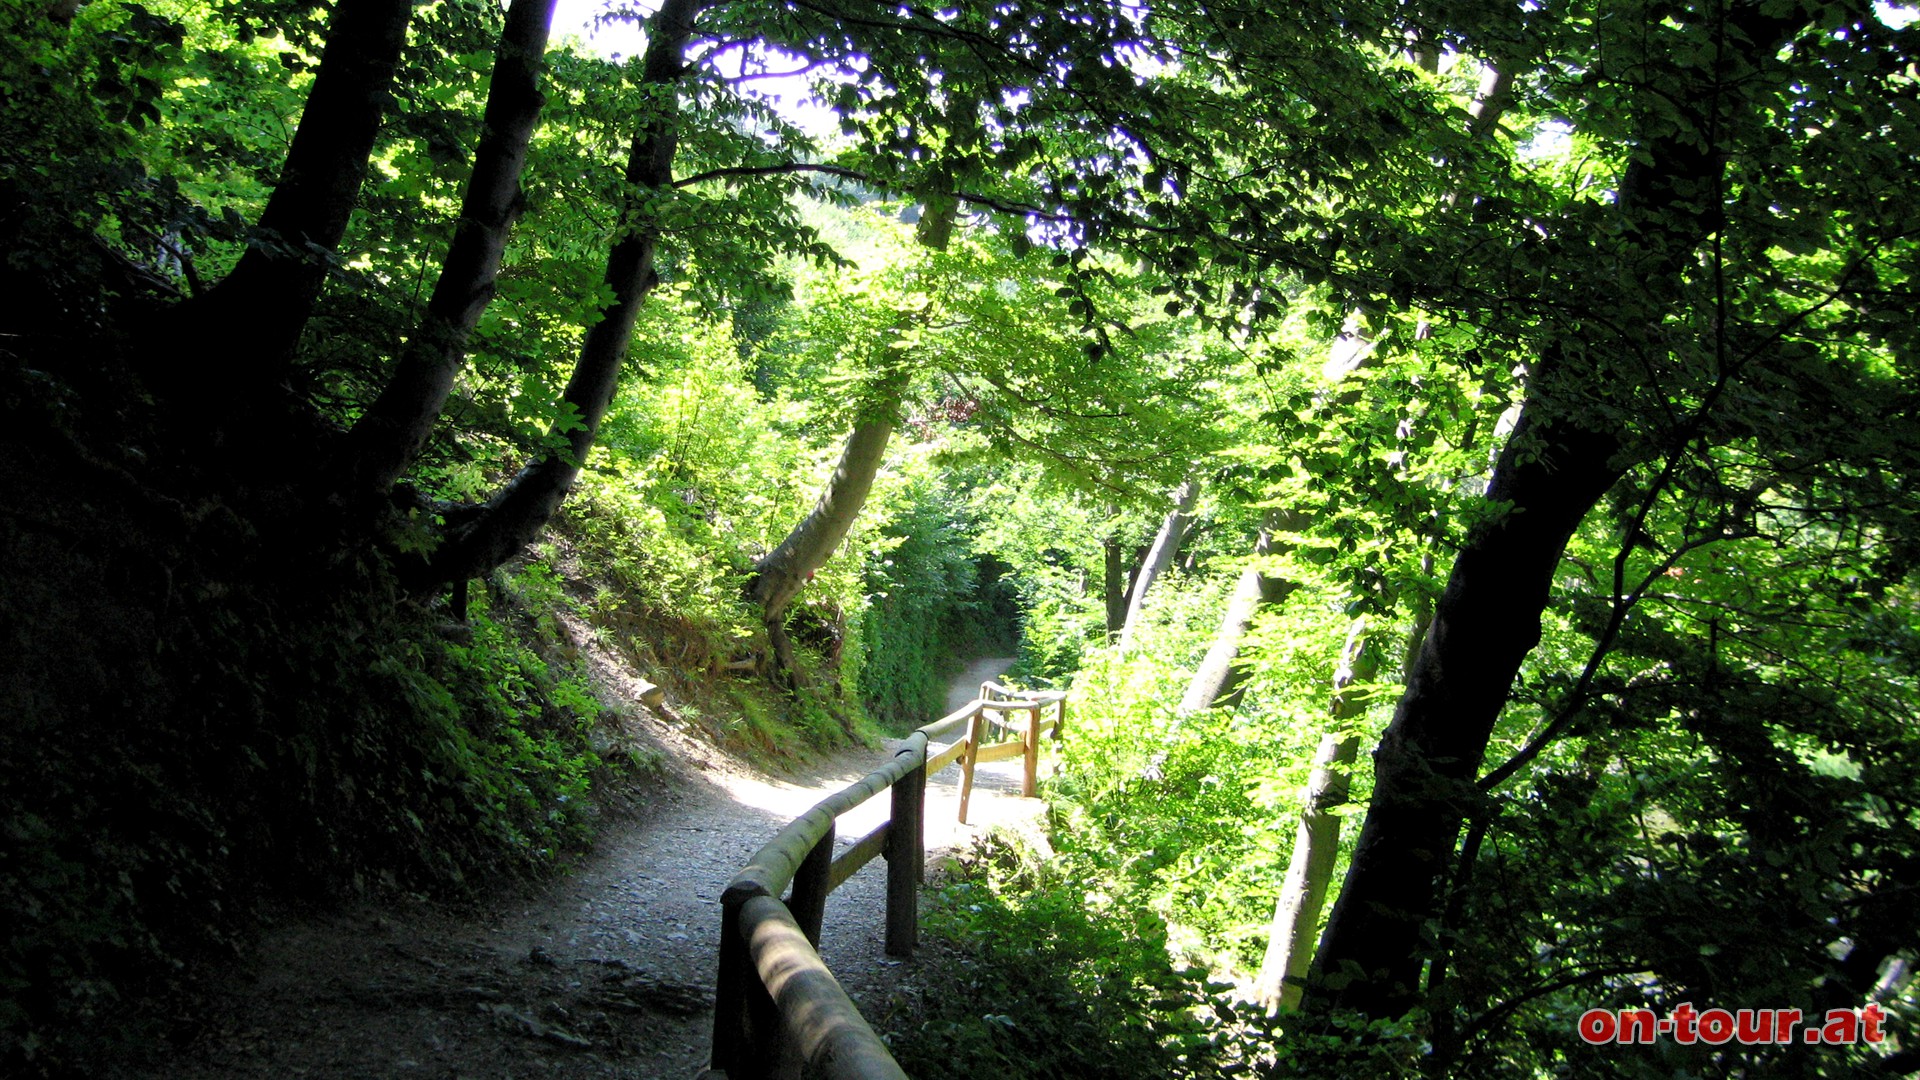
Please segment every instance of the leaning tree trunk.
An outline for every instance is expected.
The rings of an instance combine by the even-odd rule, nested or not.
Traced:
[[[1541,618],[1562,550],[1583,517],[1624,472],[1613,460],[1622,447],[1615,436],[1564,418],[1543,426],[1525,411],[1500,459],[1487,498],[1512,509],[1480,530],[1459,553],[1395,716],[1375,751],[1375,791],[1349,870],[1314,963],[1313,988],[1329,1006],[1360,1010],[1372,1018],[1397,1016],[1411,1005],[1422,961],[1420,928],[1432,912],[1440,875],[1451,859],[1460,824],[1474,801],[1474,780],[1509,687],[1523,659],[1539,640]],[[1322,981],[1326,973],[1340,973],[1339,985]]]
[[[561,418],[555,421],[549,436],[564,443],[564,449],[546,453],[526,466],[477,512],[449,530],[439,550],[408,582],[417,592],[465,581],[498,566],[535,538],[553,516],[577,478],[615,392],[640,308],[659,280],[654,265],[659,234],[656,224],[642,221],[614,243],[603,279],[614,298],[588,332],[572,375],[561,397]],[[647,45],[642,66],[642,83],[658,90],[659,111],[646,119],[633,141],[625,175],[637,202],[672,185],[672,167],[678,141],[678,107],[671,89],[685,73],[684,52],[693,32],[693,19],[704,0],[667,0],[648,21]]]
[[[1254,549],[1255,564],[1242,571],[1207,652],[1193,674],[1178,710],[1185,716],[1213,708],[1236,709],[1241,699],[1246,672],[1237,662],[1241,645],[1260,609],[1280,604],[1299,587],[1296,582],[1266,574],[1257,563],[1272,550],[1272,534],[1280,525],[1281,514],[1271,514],[1258,535]]]
[[[761,608],[775,660],[774,677],[796,683],[802,677],[784,628],[788,607],[810,578],[824,564],[845,537],[861,511],[886,453],[910,379],[909,362],[889,345],[882,376],[870,396],[871,401],[849,435],[837,463],[812,510],[775,548],[757,561],[747,587],[748,599]],[[958,215],[958,200],[945,192],[923,195],[924,208],[915,234],[918,244],[932,250],[946,249]],[[902,315],[903,322],[921,315]]]
[[[1357,752],[1358,738],[1339,729],[1366,711],[1366,701],[1351,688],[1372,679],[1378,663],[1366,640],[1364,621],[1356,620],[1349,632],[1340,667],[1335,676],[1331,716],[1335,729],[1321,739],[1303,802],[1302,817],[1269,934],[1269,941],[1255,985],[1255,997],[1272,1012],[1297,1008],[1313,955],[1313,937],[1335,869],[1341,825],[1336,810],[1348,802],[1349,774]]]
[[[1356,758],[1358,738],[1337,732],[1322,737],[1305,798],[1303,815],[1255,989],[1257,998],[1272,1013],[1298,1009],[1314,956],[1314,933],[1337,860],[1340,820],[1335,811],[1347,803],[1350,773]],[[1377,669],[1377,658],[1366,648],[1363,623],[1355,623],[1344,650],[1342,667],[1336,675],[1332,718],[1337,726],[1360,716],[1367,706],[1346,690],[1354,682],[1371,681]],[[1399,671],[1403,684],[1411,678],[1433,616],[1433,601],[1423,593],[1417,600]],[[1432,573],[1434,557],[1431,547],[1421,558],[1422,577]],[[1462,449],[1472,445],[1471,425]],[[1443,494],[1453,486],[1450,480],[1442,485]]]
[[[425,313],[402,352],[391,380],[351,430],[343,464],[342,486],[355,497],[386,495],[424,446],[464,361],[468,339],[492,296],[508,237],[523,208],[519,182],[544,100],[538,87],[556,0],[512,0],[501,36],[483,118],[483,128],[455,231]]]
[[[801,674],[785,630],[785,618],[792,601],[843,540],[864,505],[891,438],[906,385],[904,368],[888,374],[871,415],[855,425],[813,509],[775,549],[757,561],[748,589],[749,599],[760,606],[772,649],[775,678],[798,683]]]
[[[1141,565],[1132,586],[1128,607],[1120,633],[1119,645],[1122,650],[1129,648],[1139,628],[1147,596],[1155,582],[1172,563],[1184,539],[1191,520],[1191,512],[1199,494],[1201,483],[1197,475],[1190,475],[1174,493],[1175,506],[1167,513],[1148,553]]]
[[[1303,802],[1302,818],[1276,909],[1262,966],[1255,984],[1255,996],[1271,1013],[1298,1009],[1314,954],[1314,935],[1336,865],[1341,824],[1336,810],[1348,802],[1349,780],[1359,741],[1353,734],[1335,730],[1321,739]],[[1349,688],[1355,683],[1372,681],[1379,661],[1367,640],[1364,620],[1357,620],[1350,628],[1335,677],[1331,716],[1337,730],[1363,714],[1368,704]],[[1407,645],[1398,672],[1403,682],[1409,677],[1432,617],[1433,603],[1424,593],[1417,598]],[[1421,558],[1422,577],[1432,573],[1434,556],[1431,545]],[[1472,448],[1475,424],[1470,420],[1461,448]],[[1199,672],[1183,707],[1196,698],[1200,676]],[[1452,479],[1441,483],[1442,495],[1452,489]],[[1436,517],[1434,533],[1436,542],[1441,530]]]
[[[1550,354],[1538,364],[1517,423],[1500,454],[1485,500],[1504,511],[1475,530],[1456,558],[1395,715],[1375,751],[1375,789],[1346,879],[1315,957],[1304,1007],[1313,1011],[1355,1010],[1372,1019],[1399,1017],[1415,1004],[1424,954],[1422,929],[1434,914],[1440,883],[1454,859],[1461,823],[1480,798],[1474,783],[1508,691],[1526,655],[1537,644],[1555,570],[1573,530],[1623,474],[1619,426],[1598,423],[1574,413],[1568,404],[1609,396],[1609,386],[1589,384]],[[1646,143],[1623,174],[1612,212],[1618,228],[1645,257],[1637,272],[1616,271],[1622,279],[1643,282],[1646,312],[1638,321],[1653,326],[1667,300],[1662,282],[1672,282],[1720,215],[1719,203],[1700,197],[1726,169],[1724,151],[1682,131]],[[1718,116],[1721,95],[1764,91],[1757,81],[1727,79],[1727,65],[1772,55],[1806,18],[1797,9],[1769,17],[1756,2],[1734,5],[1718,28],[1727,47],[1700,72],[1700,99]]]
[[[749,588],[749,598],[760,607],[770,624],[780,619],[812,574],[823,566],[853,525],[869,493],[895,427],[900,403],[906,387],[904,364],[885,375],[868,416],[855,425],[813,509],[774,549],[758,560]]]
[[[191,362],[185,353],[166,354],[174,369],[155,372],[158,383],[195,399],[186,403],[220,422],[272,421],[253,412],[287,376],[299,338],[315,307],[335,252],[345,233],[387,105],[413,6],[410,0],[342,0],[334,7],[320,64],[279,178],[254,230],[255,238],[233,269],[208,292],[174,306],[160,316],[155,340],[195,342]]]

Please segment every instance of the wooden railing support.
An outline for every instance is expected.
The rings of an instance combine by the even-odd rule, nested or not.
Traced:
[[[1026,798],[1037,798],[1037,773],[1041,708],[1040,704],[1035,703],[1029,712],[1028,724],[1024,733],[1024,767],[1022,785],[1022,796]]]
[[[746,902],[761,893],[730,889],[722,898],[722,927],[716,988],[711,1066],[731,1080],[762,1080],[770,1075],[778,1050],[779,1017],[775,1004],[756,969],[743,931],[742,910]]]
[[[892,786],[892,813],[887,841],[887,897],[885,951],[887,955],[902,958],[910,956],[917,944],[919,889],[924,871],[924,838],[925,742],[916,751],[919,763]]]
[[[977,763],[1025,755],[1025,794],[1036,792],[1038,739],[1048,729],[1057,739],[1066,715],[1062,692],[1013,693],[988,682],[975,702],[909,734],[900,749],[878,768],[789,823],[737,873],[721,897],[722,925],[713,1027],[712,1068],[730,1080],[760,1080],[804,1074],[830,1080],[907,1080],[899,1067],[817,954],[827,896],[876,854],[888,860],[885,952],[896,957],[910,956],[918,939],[918,890],[925,873],[925,796],[928,771],[963,762],[959,821],[965,822]],[[891,818],[835,856],[836,818],[890,787]],[[1024,737],[986,744],[990,729],[1014,730],[1005,713],[1028,713]],[[932,739],[949,739],[964,724],[967,735],[929,755]],[[1042,723],[1043,706],[1058,701],[1057,719]]]
[[[787,1018],[793,1057],[802,1065],[796,1074],[840,1080],[909,1080],[804,937],[785,907],[771,897],[759,895],[744,905],[742,921],[754,965],[764,982],[770,1000],[778,1003],[778,1014]],[[727,1080],[739,1080],[731,1071]]]
[[[836,836],[836,825],[829,821],[824,834],[809,852],[796,871],[787,905],[798,925],[812,945],[818,950],[826,902],[831,887],[830,879]]]
[[[976,710],[970,721],[966,749],[961,759],[963,771],[958,810],[958,822],[966,825],[979,749],[985,735],[987,720],[985,710]]]

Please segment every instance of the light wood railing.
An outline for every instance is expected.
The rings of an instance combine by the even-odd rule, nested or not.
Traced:
[[[1036,795],[1039,736],[1060,737],[1068,712],[1064,691],[1014,691],[989,681],[975,701],[911,733],[884,764],[787,825],[735,875],[722,896],[722,926],[710,1074],[738,1080],[805,1075],[830,1080],[906,1080],[904,1074],[817,954],[827,896],[877,855],[887,858],[885,952],[897,958],[911,955],[918,938],[918,889],[925,871],[924,815],[926,778],[957,762],[963,769],[959,818],[965,823],[976,765],[1023,755],[1023,796]],[[881,792],[891,790],[891,818],[835,855],[836,819]],[[964,730],[965,734],[944,746],[936,743]],[[1023,712],[1024,725],[1010,717]]]

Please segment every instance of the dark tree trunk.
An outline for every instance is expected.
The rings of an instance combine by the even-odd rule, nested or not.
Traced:
[[[1127,569],[1123,550],[1117,537],[1109,535],[1103,541],[1104,566],[1103,587],[1106,631],[1110,637],[1118,633],[1124,624],[1127,602]]]
[[[1563,420],[1543,430],[1525,410],[1496,469],[1487,498],[1512,504],[1512,511],[1481,529],[1458,556],[1394,718],[1375,751],[1375,791],[1345,882],[1315,959],[1313,983],[1324,988],[1324,1004],[1377,1017],[1397,1016],[1412,1004],[1422,962],[1421,927],[1432,912],[1438,881],[1453,854],[1458,828],[1477,796],[1474,784],[1491,732],[1522,660],[1537,642],[1553,575],[1566,543],[1585,514],[1620,477],[1617,438]]]
[[[1517,425],[1502,450],[1486,498],[1508,510],[1476,530],[1458,556],[1422,643],[1396,714],[1375,751],[1375,789],[1344,885],[1315,957],[1305,1005],[1309,1010],[1351,1009],[1376,1019],[1398,1017],[1415,1004],[1423,954],[1423,927],[1434,915],[1440,881],[1453,860],[1461,823],[1478,798],[1475,781],[1494,727],[1523,659],[1540,639],[1540,621],[1564,547],[1585,515],[1623,474],[1619,432],[1569,415],[1566,403],[1611,397],[1614,387],[1589,385],[1549,357],[1538,365]],[[1678,273],[1719,216],[1718,192],[1724,151],[1684,131],[1649,142],[1622,177],[1615,204],[1616,221],[1645,258],[1637,273],[1649,322],[1658,323],[1666,283]],[[1734,67],[1773,55],[1805,17],[1771,18],[1750,2],[1730,8],[1720,29],[1726,48],[1701,75],[1700,98],[1713,113],[1725,107],[1715,96],[1744,92],[1758,80],[1733,78]]]
[[[424,317],[404,348],[390,382],[352,429],[344,463],[343,487],[355,496],[383,496],[407,469],[428,438],[465,358],[468,338],[492,296],[508,236],[522,209],[519,181],[543,102],[538,86],[556,0],[512,0],[499,44],[477,151],[455,231]]]
[[[159,340],[192,340],[200,358],[190,363],[183,352],[167,354],[176,369],[156,372],[159,383],[205,399],[195,404],[225,419],[239,420],[236,402],[262,402],[285,380],[298,340],[312,313],[353,210],[390,92],[411,14],[412,0],[339,0],[330,21],[325,49],[282,172],[254,231],[255,239],[231,272],[206,293],[175,306],[160,317]]]
[[[588,332],[574,370],[561,399],[565,416],[555,424],[551,435],[565,442],[565,450],[545,454],[526,466],[469,521],[453,529],[428,564],[409,581],[416,590],[429,589],[482,574],[499,565],[538,535],[559,507],[579,473],[613,397],[641,305],[659,280],[653,266],[659,230],[645,221],[618,239],[610,253],[604,281],[615,298]],[[693,19],[703,0],[667,0],[648,21],[648,42],[643,62],[643,82],[652,87],[671,88],[685,73],[684,51],[693,31]],[[677,106],[671,104],[671,89],[662,89],[669,104],[645,122],[634,139],[625,174],[637,197],[669,187],[678,139]]]

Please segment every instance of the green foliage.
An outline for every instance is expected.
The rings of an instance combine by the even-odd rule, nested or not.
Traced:
[[[924,455],[915,455],[898,486],[890,486],[880,511],[887,515],[868,553],[867,601],[859,627],[860,656],[857,683],[860,698],[870,717],[900,729],[909,729],[943,715],[948,681],[954,660],[1012,647],[1011,605],[1002,580],[981,576],[982,557],[974,554],[971,541],[976,525],[965,491],[957,491],[950,475],[933,467]]]
[[[985,1012],[960,993],[915,1035],[928,1068],[972,1055],[1039,1074],[1179,1075],[1218,1065],[1219,1031],[1185,1012],[1206,997],[1166,948],[1244,968],[1257,954],[1344,627],[1366,615],[1389,673],[1401,632],[1433,604],[1450,555],[1514,509],[1481,498],[1510,403],[1531,396],[1519,457],[1547,452],[1554,423],[1619,433],[1624,479],[1573,540],[1533,649],[1496,724],[1465,850],[1449,853],[1416,1025],[1290,1035],[1300,1068],[1507,1075],[1832,1074],[1868,1064],[1869,1050],[1600,1058],[1568,1037],[1581,1004],[1855,1004],[1916,940],[1916,530],[1914,150],[1914,31],[1891,6],[1306,4],[897,8],[710,6],[683,83],[664,94],[635,66],[556,49],[505,270],[395,528],[372,528],[325,474],[336,440],[386,382],[446,247],[477,129],[499,4],[450,0],[419,6],[349,235],[285,389],[300,406],[279,460],[237,451],[154,395],[148,312],[213,284],[245,251],[323,50],[325,10],[284,0],[15,3],[0,6],[0,447],[1,679],[0,784],[0,1032],[37,1066],[65,1062],[127,997],[232,935],[260,894],[456,889],[480,872],[549,868],[591,831],[596,706],[569,653],[577,619],[741,743],[778,753],[845,737],[837,710],[909,725],[937,713],[943,663],[996,640],[1018,606],[1022,676],[1079,691],[1056,800],[1058,869],[988,869],[950,895],[942,919],[976,963],[974,992],[1039,1007]],[[556,393],[602,308],[607,242],[640,220],[659,231],[661,281],[637,330],[628,378],[551,546],[477,595],[465,626],[397,595],[389,561],[417,556],[451,503],[481,501],[568,421]],[[765,642],[741,589],[750,568],[809,509],[849,423],[898,405],[905,439],[856,528],[795,604],[791,628],[815,688],[777,704],[758,683],[705,684]],[[822,149],[711,61],[780,49],[815,73],[847,136],[831,160],[932,205],[954,188],[1009,212],[933,254],[911,247],[891,202],[807,175]],[[1243,651],[1251,682],[1237,712],[1177,718],[1171,708],[1261,523],[1295,597],[1259,620]],[[1160,583],[1130,656],[1104,650],[1106,545],[1133,559],[1173,482],[1197,468],[1209,493],[1182,567]],[[678,184],[638,194],[622,175],[632,137],[677,107]],[[1483,66],[1513,77],[1508,98],[1467,112]],[[175,341],[159,365],[243,363]],[[1370,739],[1393,691],[1352,729]],[[1315,377],[1330,350],[1352,370]],[[1910,1015],[1913,989],[1880,990]]]
[[[751,546],[770,546],[788,514],[796,514],[806,495],[794,473],[801,468],[803,447],[779,435],[797,412],[790,403],[761,401],[747,379],[726,327],[701,319],[693,306],[668,299],[648,315],[638,359],[660,377],[628,383],[563,521],[579,547],[579,563],[594,577],[598,591],[592,605],[597,622],[615,629],[648,671],[670,677],[674,669],[697,673],[742,651],[758,626],[742,595]],[[670,642],[678,650],[668,656],[657,653]]]
[[[1112,895],[1154,911],[1174,925],[1176,943],[1193,954],[1245,971],[1257,966],[1290,850],[1314,748],[1331,725],[1326,714],[1332,658],[1315,647],[1327,641],[1337,613],[1294,612],[1268,629],[1268,637],[1289,636],[1295,643],[1289,663],[1270,653],[1278,671],[1256,677],[1243,708],[1182,717],[1174,710],[1191,669],[1190,652],[1172,649],[1171,633],[1158,632],[1127,658],[1103,652],[1076,678],[1073,735],[1061,744],[1062,769],[1047,791],[1061,826],[1054,841],[1062,853],[1084,861],[1088,874]],[[1363,733],[1379,722],[1378,714],[1357,723]],[[1361,782],[1354,795],[1363,802],[1367,787]]]
[[[516,853],[535,868],[590,839],[593,813],[587,797],[601,763],[588,738],[602,708],[579,672],[556,668],[530,646],[529,639],[553,645],[551,610],[562,598],[545,566],[530,564],[508,584],[540,625],[533,634],[520,633],[496,620],[490,603],[482,601],[469,608],[470,641],[444,643],[441,664],[427,666],[445,690],[430,683],[416,691],[417,700],[444,731],[447,774],[459,778],[466,799],[480,809],[479,831],[502,850]]]
[[[227,949],[259,900],[269,894],[322,897],[395,890],[447,894],[494,875],[547,869],[588,838],[595,813],[586,795],[608,774],[587,740],[598,706],[578,678],[535,651],[539,634],[505,627],[515,608],[481,609],[466,641],[445,640],[436,620],[357,605],[355,590],[299,596],[200,586],[157,624],[145,621],[136,596],[96,596],[90,633],[145,648],[132,675],[100,679],[111,698],[98,702],[85,739],[51,739],[44,719],[9,727],[1,744],[14,766],[0,792],[7,855],[0,876],[14,916],[0,945],[0,1022],[17,1057],[9,1067],[68,1068],[147,1033],[138,1025],[99,1022],[208,949]],[[71,649],[70,629],[58,615],[25,613],[17,590],[4,598],[25,657]],[[94,536],[76,555],[41,559],[48,584],[73,602],[87,591],[68,575],[85,571],[113,542]],[[43,679],[21,680],[11,690],[16,706],[50,692]],[[71,994],[39,993],[48,984],[71,987]],[[34,543],[14,532],[10,544]]]
[[[986,474],[972,492],[972,518],[978,522],[972,542],[975,550],[987,553],[1009,568],[1009,586],[1017,598],[1019,616],[1018,659],[1014,677],[1061,682],[1078,670],[1084,652],[1105,639],[1104,610],[1095,573],[1099,573],[1100,527],[1087,500],[1044,487],[1042,465],[1018,461]],[[961,460],[971,460],[971,446],[960,449]]]
[[[169,219],[180,213],[178,186],[147,168],[138,151],[162,115],[164,89],[179,73],[185,27],[167,14],[136,4],[107,3],[80,7],[70,25],[48,18],[45,5],[11,2],[0,6],[0,170],[0,196],[10,208],[0,222],[6,286],[27,326],[100,325],[103,301],[116,300],[143,284],[130,276],[149,263]]]
[[[1150,1078],[1212,1076],[1221,1062],[1249,1056],[1247,1045],[1231,1045],[1223,1021],[1233,1019],[1234,1007],[1202,969],[1177,963],[1168,953],[1164,921],[1148,910],[1123,906],[1076,881],[1069,867],[1039,862],[1004,841],[988,840],[955,881],[934,893],[926,929],[956,951],[939,977],[923,990],[917,1014],[898,1018],[891,1039],[896,1057],[911,1075],[933,1078],[992,1075],[1016,1078]]]

